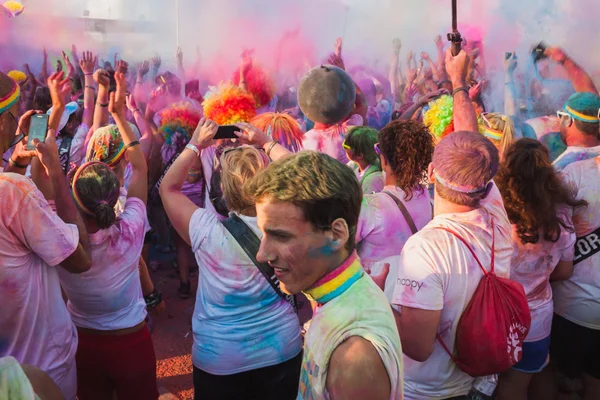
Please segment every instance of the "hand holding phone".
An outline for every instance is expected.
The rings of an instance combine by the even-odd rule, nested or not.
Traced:
[[[30,129],[29,127],[27,150],[35,150],[35,147],[33,143],[34,139],[37,139],[41,142],[45,142],[46,137],[48,128],[49,118],[49,114],[35,114],[31,116]]]

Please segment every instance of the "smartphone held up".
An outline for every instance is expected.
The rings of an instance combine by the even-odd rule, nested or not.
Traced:
[[[40,142],[44,142],[47,134],[49,119],[49,114],[35,114],[31,116],[30,129],[29,127],[27,150],[35,150],[35,147],[33,143],[34,139],[38,139]]]

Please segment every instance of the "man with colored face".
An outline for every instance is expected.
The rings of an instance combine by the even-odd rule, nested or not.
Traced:
[[[321,153],[305,151],[275,162],[250,182],[246,188],[256,201],[258,225],[264,234],[257,257],[260,262],[267,262],[272,266],[284,292],[291,294],[303,292],[312,303],[314,311],[312,322],[306,336],[298,399],[401,399],[403,391],[401,346],[397,329],[388,302],[380,289],[363,270],[355,249],[354,239],[362,198],[361,189],[352,171],[331,157]]]
[[[54,130],[49,130],[45,143],[35,142],[36,151],[27,152],[21,142],[24,138],[18,134],[22,131],[27,133],[33,111],[27,112],[17,123],[18,103],[20,89],[16,82],[0,72],[0,153],[4,154],[11,146],[19,146],[8,162],[7,169],[14,172],[0,172],[0,298],[5,299],[0,314],[0,357],[13,356],[19,363],[35,365],[49,375],[60,388],[64,398],[71,400],[76,396],[77,381],[75,363],[75,355],[77,347],[77,333],[62,298],[57,269],[61,267],[74,274],[88,270],[91,266],[86,229],[73,201],[60,164]],[[37,157],[48,174],[56,199],[56,213],[51,207],[31,180],[22,175],[27,166],[22,164],[26,158],[28,163],[33,154]],[[47,82],[55,89],[66,83],[61,74],[54,74]],[[56,112],[62,113],[61,105],[56,103]]]

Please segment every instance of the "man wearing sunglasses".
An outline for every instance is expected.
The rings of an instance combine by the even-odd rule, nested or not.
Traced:
[[[87,230],[73,201],[60,164],[54,130],[49,131],[44,143],[35,140],[36,151],[27,153],[21,129],[27,133],[29,119],[34,112],[26,113],[19,124],[16,119],[20,89],[16,82],[0,72],[0,150],[4,155],[11,146],[20,146],[8,161],[8,169],[22,173],[0,172],[0,298],[4,299],[0,316],[0,357],[11,356],[17,359],[19,363],[35,365],[48,374],[59,387],[65,399],[74,399],[76,392],[76,379],[75,356],[77,345],[77,333],[62,298],[57,269],[59,265],[71,273],[82,273],[91,267]],[[21,165],[22,158],[37,156],[47,174],[56,198],[56,213],[50,206],[33,182],[21,175],[27,165]],[[57,89],[66,82],[60,73],[49,78],[48,85]],[[62,110],[57,104],[58,119]]]
[[[570,97],[558,115],[561,120],[561,136],[569,148],[555,161],[555,167],[563,171],[563,177],[571,183],[577,194],[577,198],[587,201],[588,205],[573,210],[572,218],[577,238],[575,246],[574,271],[569,280],[553,282],[554,314],[552,329],[551,357],[559,372],[558,384],[561,391],[566,391],[574,386],[569,383],[569,379],[583,379],[586,398],[600,398],[600,316],[600,247],[597,242],[600,234],[600,172],[600,142],[599,138],[600,118],[600,97],[594,93],[580,92]]]

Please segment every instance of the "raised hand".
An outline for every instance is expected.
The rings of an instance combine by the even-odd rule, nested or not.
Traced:
[[[515,52],[513,52],[507,60],[506,56],[504,60],[504,65],[505,71],[512,74],[517,67],[518,65],[517,57]]]
[[[253,65],[253,60],[252,56],[253,50],[245,50],[242,54],[242,61],[240,67],[240,73],[244,75],[245,75],[249,72]]]
[[[115,65],[115,71],[124,74],[122,75],[127,75],[129,67],[129,65],[126,61],[122,60],[119,60]]]
[[[80,67],[84,74],[87,75],[93,74],[96,65],[98,61],[97,56],[95,58],[92,53],[93,52],[88,51],[84,51],[82,59],[80,59],[79,64]]]
[[[431,60],[431,59],[428,53],[424,51],[420,53],[421,60],[424,60],[430,62]]]
[[[116,71],[116,68],[119,57],[119,53],[115,53],[114,55],[114,59],[112,60],[114,60],[113,65]]]
[[[145,60],[139,65],[138,70],[138,78],[142,78],[148,73],[150,69],[150,65],[149,61]]]
[[[161,56],[156,56],[152,58],[152,66],[154,71],[157,73],[160,68],[162,61],[160,57]]]
[[[52,100],[54,106],[61,105],[66,105],[65,96],[70,93],[72,89],[72,84],[70,78],[65,76],[64,71],[54,73],[49,77],[47,81],[47,85],[49,89]]]
[[[97,69],[94,73],[93,78],[96,83],[100,86],[106,87],[107,89],[110,84],[110,78],[109,73],[102,69]]]
[[[120,71],[115,72],[116,90],[115,92],[110,94],[110,98],[108,111],[112,114],[122,116],[125,114],[125,109],[127,90],[127,84],[125,74]]]
[[[446,57],[445,61],[446,69],[447,73],[455,88],[465,85],[469,66],[470,59],[467,53],[463,50],[456,56],[452,56],[451,48],[449,48],[446,53]]]
[[[205,148],[211,145],[213,141],[218,129],[218,125],[214,121],[204,118],[202,118],[194,132],[193,136],[190,143],[195,145],[199,148]]]
[[[58,173],[62,174],[62,170],[58,152],[58,148],[56,142],[56,131],[53,129],[49,129],[44,143],[40,142],[37,138],[32,141],[36,149],[36,154],[41,163],[44,167],[48,176],[52,176],[53,173]]]
[[[56,72],[62,72],[63,70],[63,66],[61,61],[59,60],[57,60],[56,68]]]
[[[134,112],[139,109],[137,105],[136,101],[133,94],[128,94],[126,97],[126,104],[129,111],[133,113]]]
[[[239,138],[240,142],[248,144],[255,145],[259,147],[263,147],[267,142],[272,141],[263,131],[256,127],[247,123],[239,123],[234,125],[239,128],[240,132],[235,133],[238,138]]]
[[[441,35],[438,35],[434,38],[434,42],[438,51],[443,51],[444,47],[444,43],[443,43]]]
[[[335,54],[337,57],[341,57],[342,55],[342,45],[343,45],[341,37],[338,37],[335,42],[334,44]]]

